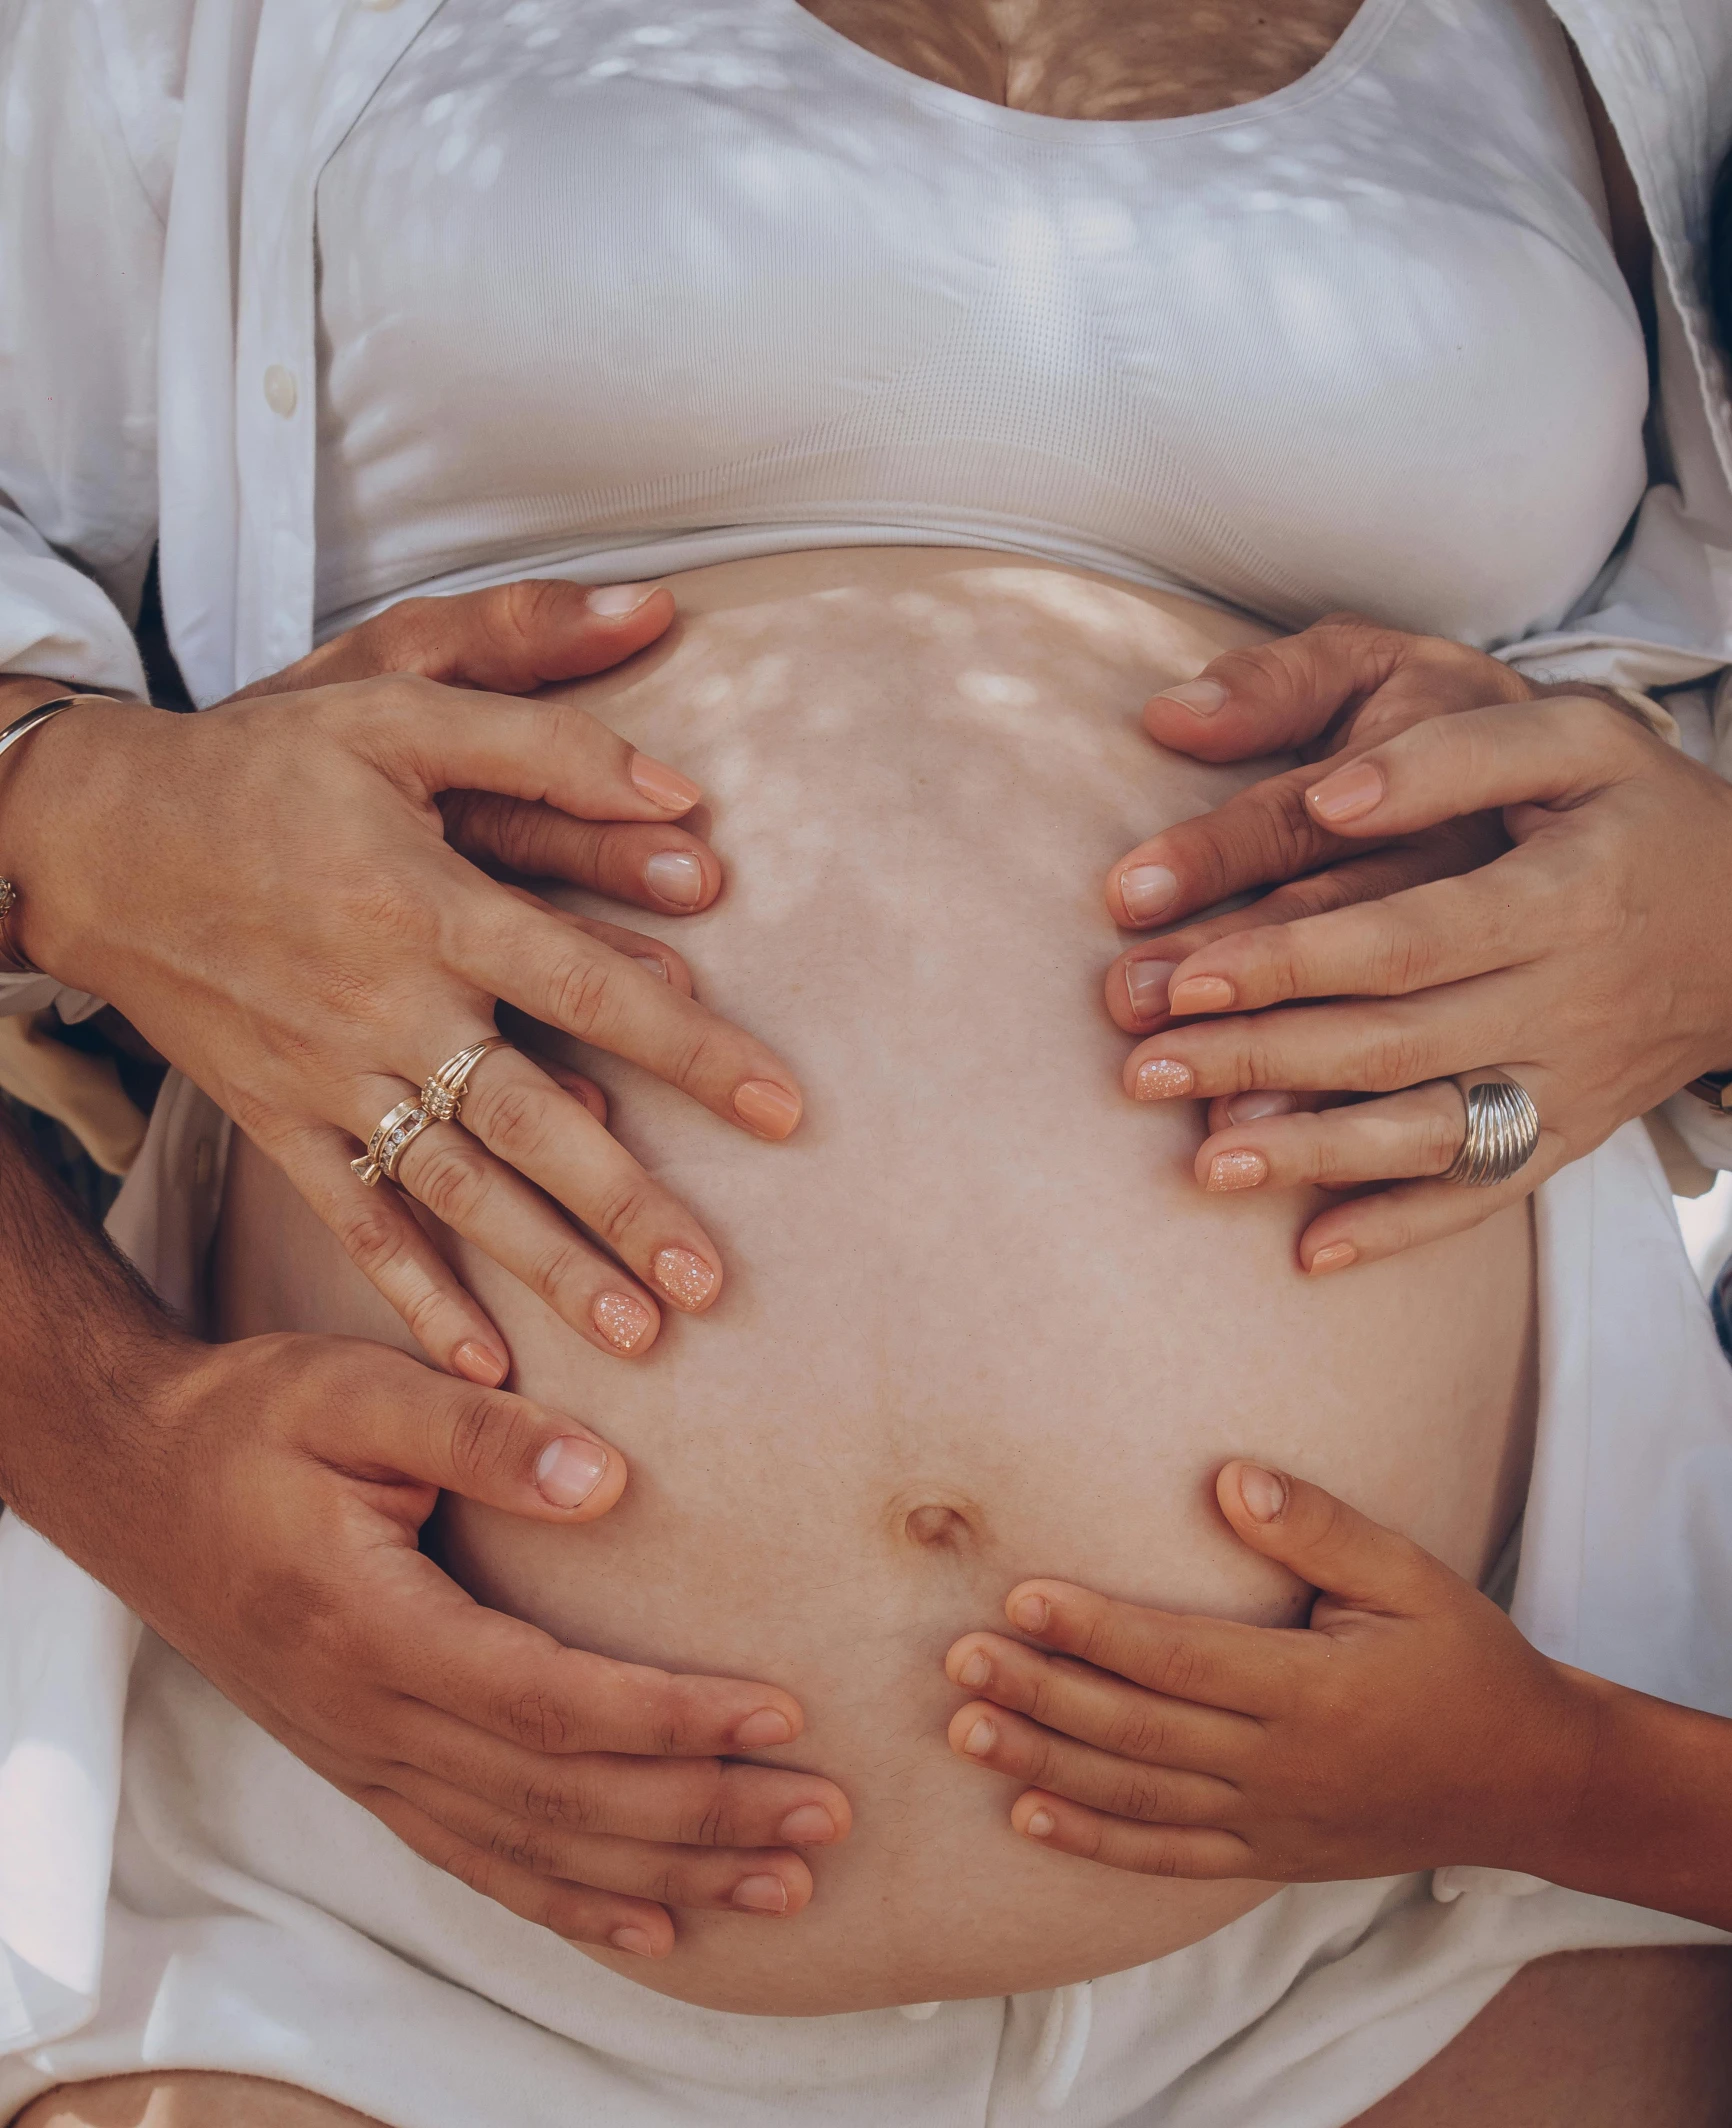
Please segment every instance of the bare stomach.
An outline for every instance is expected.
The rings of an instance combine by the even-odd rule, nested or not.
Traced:
[[[1099,896],[1105,865],[1159,825],[1213,805],[1249,772],[1210,769],[1155,750],[1136,721],[1144,698],[1255,631],[1208,608],[1042,565],[953,550],[869,548],[729,563],[675,580],[682,618],[663,647],[581,692],[591,712],[704,782],[730,887],[712,913],[658,929],[688,956],[705,999],[779,1047],[807,1090],[806,1123],[787,1147],[755,1143],[614,1059],[585,1054],[625,1142],[689,1201],[727,1253],[724,1297],[704,1321],[671,1320],[643,1363],[608,1360],[483,1261],[465,1266],[510,1341],[522,1390],[592,1421],[633,1459],[629,1493],[603,1522],[565,1534],[452,1501],[444,1525],[452,1568],[475,1593],[575,1644],[628,1658],[781,1682],[803,1701],[807,1733],[777,1759],[825,1772],[852,1796],[853,1837],[811,1857],[817,1896],[788,1922],[684,1914],[668,1959],[605,1961],[662,1991],[736,2012],[804,2014],[1043,1988],[1145,1962],[1209,1933],[1268,1895],[1266,1885],[1147,1882],[1037,1850],[1008,1829],[1013,1788],[951,1756],[943,1650],[965,1628],[1000,1626],[1006,1590],[1027,1574],[1066,1576],[1132,1599],[1274,1622],[1300,1614],[1305,1592],[1238,1549],[1212,1510],[1211,1473],[1231,1453],[1308,1473],[1477,1576],[1505,1536],[1525,1484],[1532,1415],[1533,1252],[1526,1209],[1397,1260],[1314,1285],[1297,1271],[1293,1244],[1308,1208],[1291,1194],[1209,1200],[1190,1177],[1201,1112],[1127,1102],[1099,979],[1120,944]],[[218,1287],[227,1334],[291,1327],[402,1335],[262,1158],[238,1148],[219,1242]]]

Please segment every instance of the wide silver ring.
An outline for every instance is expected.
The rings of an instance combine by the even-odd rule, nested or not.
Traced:
[[[506,1037],[495,1034],[458,1052],[430,1073],[421,1090],[420,1103],[431,1122],[451,1121],[460,1123],[463,1100],[470,1074],[483,1056],[498,1047],[509,1046]]]
[[[1542,1130],[1536,1106],[1524,1088],[1507,1079],[1487,1079],[1462,1090],[1466,1111],[1466,1129],[1461,1149],[1441,1179],[1471,1187],[1492,1187],[1510,1179],[1526,1165],[1537,1148]]]

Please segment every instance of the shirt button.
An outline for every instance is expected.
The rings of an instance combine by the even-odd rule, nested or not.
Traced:
[[[273,412],[286,418],[294,414],[298,401],[298,391],[294,372],[285,366],[273,363],[264,373],[263,385],[266,402]]]

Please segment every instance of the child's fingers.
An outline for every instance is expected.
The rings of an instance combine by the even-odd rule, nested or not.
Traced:
[[[1017,1798],[1010,1815],[1015,1831],[1057,1851],[1135,1873],[1181,1879],[1243,1878],[1253,1874],[1254,1855],[1249,1843],[1236,1834],[1217,1828],[1140,1824],[1118,1819],[1033,1788]]]
[[[1018,1585],[1006,1600],[1006,1612],[1012,1626],[1051,1647],[1174,1699],[1261,1717],[1285,1711],[1317,1652],[1303,1631],[1261,1628],[1235,1622],[1172,1614],[1111,1599],[1071,1584],[1040,1579]]]
[[[1216,1480],[1217,1500],[1240,1540],[1316,1587],[1361,1611],[1412,1618],[1448,1608],[1470,1587],[1443,1563],[1410,1540],[1368,1518],[1319,1486],[1239,1460],[1224,1465]]]
[[[1053,1656],[998,1635],[975,1633],[958,1640],[948,1652],[945,1669],[952,1682],[1010,1712],[1126,1759],[1188,1771],[1233,1776],[1263,1732],[1262,1725],[1249,1717],[1160,1696],[1068,1657]]]
[[[1021,1717],[977,1700],[959,1709],[948,1727],[950,1749],[978,1765],[1122,1817],[1166,1824],[1219,1826],[1237,1819],[1244,1806],[1233,1783],[1210,1775],[1135,1762],[1061,1736]]]

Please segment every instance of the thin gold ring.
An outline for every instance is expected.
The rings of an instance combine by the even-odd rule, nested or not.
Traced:
[[[469,1077],[481,1058],[494,1049],[509,1045],[505,1037],[497,1033],[462,1050],[435,1069],[423,1084],[419,1101],[430,1121],[461,1121],[461,1111]]]

